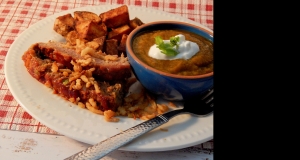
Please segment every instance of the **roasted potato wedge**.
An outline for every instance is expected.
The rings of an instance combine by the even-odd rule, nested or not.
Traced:
[[[123,53],[126,57],[127,56],[126,53],[126,42],[128,35],[127,34],[123,34],[119,44],[118,49],[119,54]]]
[[[105,36],[101,36],[101,37],[96,38],[91,41],[87,42],[86,45],[96,50],[101,50],[101,51],[103,50],[106,37]]]
[[[70,31],[74,30],[75,20],[72,16],[71,14],[65,14],[67,15],[60,16],[56,18],[54,24],[53,29],[58,33],[63,36],[66,36]]]
[[[92,12],[86,11],[75,11],[74,14],[74,19],[78,21],[90,20],[98,24],[101,22],[101,18],[96,14]]]
[[[74,46],[87,46],[97,51],[112,55],[120,55],[123,53],[126,57],[126,40],[131,31],[137,27],[144,24],[139,18],[129,19],[129,11],[127,5],[123,5],[121,6],[98,14],[88,11],[74,11],[73,18],[70,13],[56,18],[53,29],[64,37],[69,45]]]
[[[135,17],[134,19],[130,20],[129,25],[132,29],[136,29],[135,28],[144,24],[139,18]]]
[[[71,45],[76,45],[76,39],[79,39],[80,38],[77,32],[78,31],[73,30],[69,32],[65,37],[66,41]]]
[[[99,16],[102,20],[103,23],[109,28],[116,28],[123,25],[128,24],[130,20],[129,17],[128,7],[126,5],[122,5],[122,6],[112,9],[106,12],[101,13]]]
[[[123,34],[129,34],[131,31],[131,27],[130,29],[129,25],[125,24],[127,25],[124,25],[115,29],[111,30],[113,31],[108,32],[108,36],[107,39],[117,39],[119,43],[121,39]]]
[[[107,34],[107,28],[103,23],[99,24],[96,23],[90,20],[85,20],[81,21],[77,21],[75,27],[75,28],[79,35],[79,37],[90,41],[94,39],[102,36],[106,36]]]
[[[118,41],[115,39],[108,39],[110,40],[106,40],[105,43],[105,53],[109,55],[118,55]]]

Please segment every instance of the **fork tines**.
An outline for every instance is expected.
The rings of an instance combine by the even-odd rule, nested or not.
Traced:
[[[207,91],[209,93],[204,94],[204,96],[200,99],[202,100],[206,103],[204,104],[210,105],[208,106],[213,107],[214,106],[213,102],[214,96],[213,98],[213,93],[214,89],[212,88]]]

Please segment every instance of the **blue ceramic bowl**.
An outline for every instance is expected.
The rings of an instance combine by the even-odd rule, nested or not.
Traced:
[[[149,66],[145,63],[138,59],[134,53],[132,47],[133,40],[138,34],[142,32],[151,30],[172,29],[180,29],[187,30],[202,36],[209,40],[213,43],[213,32],[199,26],[194,25],[183,22],[171,21],[159,21],[147,23],[135,29],[131,32],[127,38],[126,45],[126,53],[131,66],[134,73],[137,78],[144,87],[151,92],[167,100],[173,100],[178,101],[185,100],[196,95],[200,94],[213,86],[213,72],[201,75],[193,76],[185,76],[172,74],[163,72],[153,68]]]

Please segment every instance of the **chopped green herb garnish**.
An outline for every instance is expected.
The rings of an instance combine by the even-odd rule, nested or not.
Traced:
[[[67,85],[69,83],[69,79],[65,79],[64,81],[63,79],[63,85]]]
[[[161,51],[163,53],[169,56],[174,56],[178,54],[178,51],[177,51],[179,44],[178,46],[179,39],[180,38],[175,36],[170,38],[170,43],[165,43],[161,37],[160,36],[156,36],[155,38],[155,42],[157,46]],[[176,46],[176,49],[173,47]]]

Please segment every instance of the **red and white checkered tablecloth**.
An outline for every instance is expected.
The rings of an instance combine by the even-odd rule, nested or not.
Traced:
[[[17,36],[33,24],[42,19],[55,13],[70,9],[86,6],[96,5],[121,4],[140,6],[164,11],[179,15],[186,18],[196,21],[213,30],[213,0],[188,0],[184,1],[180,0],[123,0],[77,0],[73,1],[63,0],[34,0],[36,1],[28,0],[21,0],[17,1],[13,0],[1,0],[0,3],[0,129],[9,130],[15,130],[27,132],[33,132],[49,134],[60,134],[55,131],[47,127],[36,120],[21,107],[16,101],[9,90],[5,80],[4,65],[5,57],[10,46],[14,41]]]

